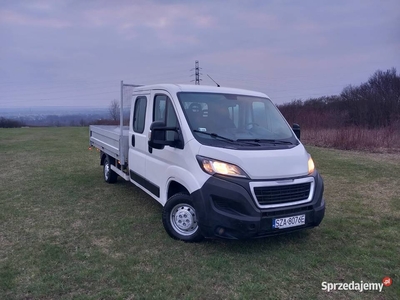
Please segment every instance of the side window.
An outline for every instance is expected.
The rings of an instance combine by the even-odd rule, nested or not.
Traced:
[[[166,101],[167,102],[168,97],[164,95],[156,95],[155,98],[154,102],[153,117],[153,121],[161,121],[165,123]]]
[[[145,124],[146,107],[147,103],[147,98],[142,96],[138,96],[135,102],[134,113],[133,126],[133,130],[138,133],[143,133]]]
[[[165,95],[156,95],[154,100],[153,121],[160,121],[164,122],[167,127],[179,127],[179,123],[171,101],[169,97]],[[173,131],[166,131],[166,140],[171,141],[175,140],[177,133]]]

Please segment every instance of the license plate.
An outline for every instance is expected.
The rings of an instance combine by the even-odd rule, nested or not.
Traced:
[[[298,226],[304,225],[305,223],[305,216],[304,214],[302,215],[292,216],[290,217],[273,219],[272,226],[273,228],[278,229],[288,228]]]

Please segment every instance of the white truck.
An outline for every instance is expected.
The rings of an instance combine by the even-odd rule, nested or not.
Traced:
[[[300,141],[300,127],[296,124],[291,128],[271,100],[263,93],[239,89],[194,85],[162,84],[158,85],[136,86],[132,89],[129,126],[122,127],[123,99],[121,95],[121,126],[90,126],[90,145],[100,150],[100,163],[103,167],[104,180],[109,183],[116,183],[118,176],[131,182],[159,202],[163,207],[162,219],[165,230],[173,238],[189,242],[196,242],[206,238],[216,237],[234,239],[263,237],[318,226],[324,217],[325,209],[323,180],[315,168],[312,159]]]

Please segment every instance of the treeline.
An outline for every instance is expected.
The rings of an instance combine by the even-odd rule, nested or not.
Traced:
[[[1,117],[0,128],[8,128],[26,126],[30,126],[35,127],[39,126],[52,127],[59,127],[82,126],[86,126],[100,122],[105,119],[108,120],[106,115],[96,114],[89,115],[79,114],[74,115],[58,115],[34,116],[30,115],[26,116],[19,116],[16,118],[7,118]]]
[[[319,97],[306,100],[293,100],[292,102],[277,106],[290,123],[298,123],[304,128],[324,128],[328,129],[335,128],[355,127],[375,129],[400,126],[400,77],[395,68],[385,71],[377,71],[370,77],[368,81],[358,86],[348,86],[344,88],[340,95]]]
[[[21,127],[25,125],[24,123],[17,120],[7,119],[9,118],[0,117],[0,128],[16,128]]]

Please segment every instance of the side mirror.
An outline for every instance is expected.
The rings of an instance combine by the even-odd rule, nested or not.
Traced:
[[[150,126],[150,134],[148,144],[149,147],[156,149],[164,149],[165,145],[169,146],[181,148],[180,145],[183,144],[178,136],[178,127],[166,127],[165,123],[158,121],[154,121]],[[173,131],[173,140],[167,138]]]
[[[300,126],[299,124],[294,123],[292,127],[292,129],[298,139],[300,140],[301,133]]]

